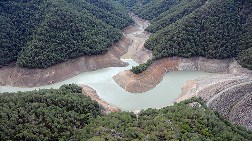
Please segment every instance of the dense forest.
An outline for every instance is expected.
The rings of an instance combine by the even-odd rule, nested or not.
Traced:
[[[150,20],[151,24],[146,30],[150,32],[154,33],[145,44],[145,47],[153,51],[154,59],[159,59],[159,58],[176,56],[185,57],[204,56],[202,57],[223,59],[236,57],[241,65],[248,68],[252,65],[251,58],[252,55],[242,53],[238,58],[237,55],[244,50],[252,46],[252,0],[151,0],[145,1],[127,0],[121,4],[123,4],[139,16],[145,19]]]
[[[124,112],[112,113],[108,115],[101,114],[101,109],[97,103],[81,93],[81,88],[72,84],[70,85],[64,85],[59,89],[51,89],[27,92],[9,93],[0,94],[0,140],[47,140],[51,141],[58,140],[87,140],[94,141],[117,140],[148,140],[152,141],[169,140],[189,140],[198,141],[202,140],[239,141],[250,141],[252,137],[252,133],[244,128],[239,126],[233,125],[228,121],[223,118],[217,113],[207,108],[203,101],[195,98],[160,109],[149,109],[141,111],[137,116],[131,112]]]
[[[38,140],[49,140],[53,141],[61,139],[66,140],[75,134],[76,130],[80,129],[84,127],[91,122],[91,120],[95,118],[100,115],[100,108],[97,102],[93,101],[88,97],[82,94],[81,88],[75,85],[62,85],[58,90],[54,89],[43,90],[27,92],[9,93],[5,93],[0,95],[0,140]]]
[[[238,61],[241,65],[242,66],[246,68],[248,68],[252,70],[252,47],[249,47],[251,48],[242,51],[238,54],[237,59]]]
[[[175,56],[187,57],[200,56],[211,58],[223,59],[236,57],[239,63],[245,67],[251,66],[252,63],[246,59],[252,56],[247,54],[244,60],[244,53],[239,53],[252,46],[252,2],[249,0],[42,0],[20,1],[15,0],[11,1],[0,1],[0,66],[7,65],[12,62],[17,62],[16,64],[22,67],[33,68],[45,68],[67,60],[79,57],[85,55],[94,55],[106,52],[109,46],[120,39],[122,35],[120,30],[134,22],[127,14],[126,8],[144,19],[150,20],[151,24],[146,30],[150,32],[154,33],[145,44],[145,47],[153,51],[154,59]],[[242,54],[243,58],[236,56]]]
[[[14,0],[10,1],[0,1],[0,66],[2,66],[17,61],[18,66],[32,68],[45,68],[64,61],[86,55],[100,54],[106,52],[109,46],[121,38],[122,34],[120,30],[121,29],[133,23],[133,21],[127,14],[126,10],[119,4],[111,0],[33,0],[29,1],[23,0]]]

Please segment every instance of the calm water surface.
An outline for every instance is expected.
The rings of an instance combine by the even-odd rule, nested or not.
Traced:
[[[161,83],[157,85],[154,89],[150,90],[150,91],[139,94],[133,94],[126,91],[122,88],[114,81],[112,77],[122,71],[127,70],[134,66],[139,65],[132,60],[122,60],[129,63],[130,65],[126,67],[112,67],[90,72],[86,72],[64,81],[50,85],[38,87],[27,88],[23,88],[7,86],[0,86],[0,93],[5,92],[29,91],[31,90],[47,88],[59,88],[61,85],[74,83],[79,84],[85,84],[90,86],[96,90],[100,98],[112,105],[118,107],[123,110],[130,111],[151,108],[159,108],[165,106],[171,105],[176,98],[178,97],[181,92],[181,88],[186,81],[194,79],[201,77],[210,75],[210,73],[196,71],[192,72],[186,71],[178,71],[168,72],[164,77]]]

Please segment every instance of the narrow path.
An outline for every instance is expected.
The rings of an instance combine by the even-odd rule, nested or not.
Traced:
[[[207,106],[208,108],[209,106],[209,104],[221,95],[227,91],[228,91],[235,88],[236,87],[244,85],[249,84],[251,83],[252,85],[252,81],[247,81],[249,82],[238,83],[240,84],[234,85],[223,90],[218,93],[209,99],[206,104]]]

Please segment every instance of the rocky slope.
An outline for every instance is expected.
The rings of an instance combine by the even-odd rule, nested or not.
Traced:
[[[251,109],[252,101],[251,102],[252,94],[252,75],[244,73],[239,75],[229,74],[216,74],[211,76],[200,78],[196,80],[188,81],[182,89],[182,93],[176,101],[177,102],[185,100],[195,96],[203,98],[207,102],[207,106],[208,106],[217,111],[226,118],[233,122],[233,123],[242,125],[246,127],[252,131],[252,123],[250,119],[252,118],[252,113]]]
[[[128,47],[128,52],[121,57],[123,59],[132,59],[138,63],[144,63],[149,59],[153,56],[152,55],[151,51],[145,48],[144,49],[144,44],[147,39],[149,38],[150,34],[144,30],[149,26],[149,22],[145,20],[139,18],[132,13],[130,13],[130,15],[135,22],[135,24],[134,26],[130,26],[124,30],[124,35],[128,38],[130,39],[131,43]]]
[[[252,71],[247,69],[240,66],[235,59],[207,59],[202,57],[186,58],[174,57],[166,58],[155,60],[151,66],[145,71],[137,75],[128,70],[121,72],[113,77],[117,84],[126,90],[133,93],[138,93],[145,92],[153,88],[162,81],[163,76],[168,72],[177,70],[184,71],[203,71],[213,73],[213,75],[206,77],[200,78],[196,80],[192,80],[187,82],[182,89],[180,97],[175,100],[177,102],[185,100],[195,96],[198,97],[202,97],[206,101],[208,106],[217,111],[225,117],[234,123],[245,126],[248,129],[252,130],[252,123],[250,119],[252,118],[251,112],[252,99]]]
[[[245,126],[248,129],[252,130],[252,121],[251,123],[252,115],[252,99],[252,71],[241,67],[236,61],[235,59],[229,59],[221,60],[201,58],[202,57],[188,59],[176,57],[171,58],[167,58],[155,61],[146,71],[137,75],[132,73],[131,71],[125,71],[118,74],[114,76],[114,80],[123,88],[128,91],[134,93],[139,93],[147,91],[153,88],[161,81],[166,72],[177,70],[186,71],[204,71],[213,73],[214,74],[207,77],[203,77],[196,80],[190,80],[183,86],[181,95],[174,101],[178,102],[195,97],[202,97],[206,101],[208,106],[213,109],[217,111],[226,118],[233,122],[233,123]]]

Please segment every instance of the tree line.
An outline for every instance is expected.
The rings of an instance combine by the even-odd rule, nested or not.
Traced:
[[[236,58],[241,65],[245,67],[250,68],[252,62],[245,58],[251,58],[252,55],[242,53],[242,51],[252,47],[252,41],[252,2],[249,0],[179,0],[151,0],[146,3],[142,1],[135,2],[134,0],[127,0],[133,5],[130,9],[142,18],[150,20],[151,25],[146,30],[153,33],[145,44],[145,48],[152,50],[154,58],[152,59],[158,59],[166,57],[178,56],[187,58],[189,57],[202,56],[202,57],[219,59]],[[239,53],[244,57],[237,57]]]
[[[18,66],[30,68],[45,68],[56,64],[62,62],[85,55],[94,55],[106,52],[108,48],[113,43],[119,40],[122,36],[121,29],[133,23],[133,21],[127,14],[126,10],[119,4],[113,1],[98,0],[94,1],[90,0],[47,0],[43,1],[39,0],[33,0],[29,1],[0,1],[0,66],[7,65],[12,62],[17,62]]]
[[[101,109],[97,103],[81,93],[81,88],[73,84],[69,85],[64,85],[58,89],[46,89],[35,91],[26,92],[8,93],[0,94],[0,140],[47,140],[51,141],[58,140],[79,140],[88,141],[123,140],[148,140],[155,141],[166,140],[192,140],[196,141],[207,140],[219,140],[224,141],[237,140],[250,141],[252,137],[252,132],[247,130],[243,127],[232,124],[217,113],[211,110],[207,107],[202,99],[196,98],[177,103],[172,106],[165,107],[161,109],[152,109],[142,110],[137,116],[132,112],[118,112],[105,115],[101,114]]]

